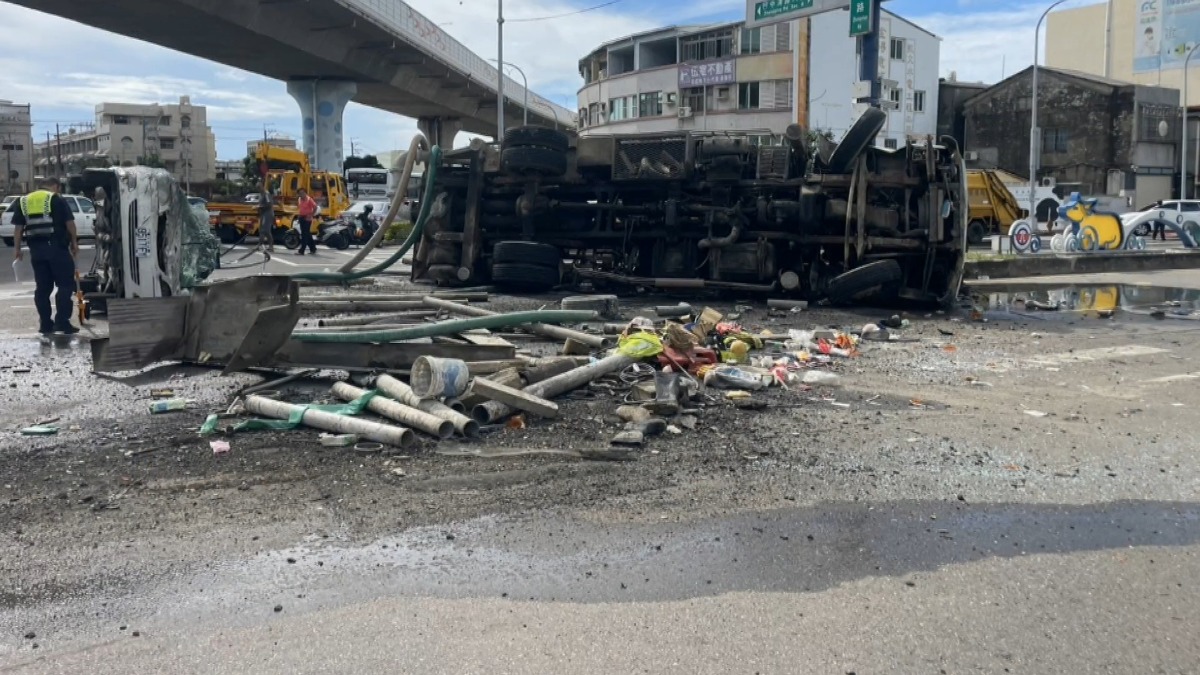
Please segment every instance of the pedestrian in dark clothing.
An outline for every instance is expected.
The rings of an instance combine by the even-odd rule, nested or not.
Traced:
[[[1164,222],[1160,220],[1154,222],[1153,229],[1152,240],[1160,239],[1164,241],[1166,240],[1166,226]]]
[[[34,301],[39,317],[39,332],[45,335],[54,332],[69,334],[79,333],[79,329],[71,324],[70,319],[74,308],[72,293],[77,290],[75,258],[78,252],[77,232],[73,214],[68,204],[58,193],[60,186],[57,179],[46,179],[41,189],[19,199],[13,214],[15,260],[23,260],[22,244],[28,244],[35,281]],[[52,317],[50,297],[55,290],[55,313]]]
[[[264,186],[260,195],[258,208],[260,217],[258,232],[259,246],[269,252],[273,252],[273,231],[275,227],[274,200],[270,191]]]

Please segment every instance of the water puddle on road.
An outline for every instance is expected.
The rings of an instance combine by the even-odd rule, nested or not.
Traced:
[[[986,308],[989,318],[1027,318],[1032,316],[1045,320],[1075,320],[1081,318],[1106,319],[1114,318],[1131,319],[1169,319],[1200,320],[1200,290],[1152,286],[1111,284],[1091,285],[1074,285],[1058,287],[1032,284],[1025,285],[973,284],[970,290],[976,305]]]

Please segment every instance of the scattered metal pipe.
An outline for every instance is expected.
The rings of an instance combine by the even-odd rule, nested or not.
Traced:
[[[615,340],[578,331],[558,326],[554,326],[543,323],[533,323],[522,326],[525,330],[557,339],[573,339],[595,349],[609,348],[615,344]],[[476,307],[464,305],[428,295],[423,301],[426,306],[444,310],[457,314],[478,317],[496,316],[495,312]]]
[[[550,399],[576,389],[609,373],[621,370],[639,360],[618,353],[524,388],[525,393],[545,399]],[[472,411],[472,417],[481,424],[491,424],[515,412],[513,408],[496,401],[490,401],[475,407]]]
[[[411,430],[404,428],[318,410],[310,409],[304,410],[301,421],[306,426],[331,432],[354,434],[362,438],[402,448],[409,446],[413,441]],[[248,412],[270,418],[286,420],[301,409],[301,406],[266,398],[261,396],[251,395],[245,399],[245,407]]]
[[[383,396],[375,396],[366,407],[373,412],[411,427],[438,438],[449,438],[453,433],[453,423]],[[333,395],[345,401],[354,401],[366,394],[367,390],[339,381],[332,388]]]
[[[398,329],[356,332],[352,333],[330,333],[298,332],[293,334],[293,339],[304,342],[384,343],[411,340],[419,338],[451,335],[478,328],[490,329],[546,322],[579,322],[592,320],[597,316],[591,311],[539,310],[501,314],[491,313],[484,317],[450,320]]]
[[[388,375],[381,375],[376,382],[377,389],[386,395],[408,406],[450,422],[456,431],[465,437],[472,438],[478,436],[480,425],[473,419],[437,401],[420,399],[406,383]]]

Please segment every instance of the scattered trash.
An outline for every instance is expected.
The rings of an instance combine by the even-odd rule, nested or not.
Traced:
[[[419,356],[412,365],[410,386],[415,394],[421,399],[446,398],[455,398],[465,393],[470,381],[469,369],[464,361],[457,359],[446,359],[427,356]]]
[[[327,447],[348,447],[356,445],[359,440],[357,435],[353,434],[333,434],[323,433],[319,436],[321,445]]]
[[[354,447],[355,452],[360,455],[368,455],[381,453],[383,449],[383,444],[371,442],[358,442]]]
[[[231,445],[228,441],[220,440],[214,440],[209,443],[210,447],[215,455],[221,455],[228,454],[231,450]]]
[[[399,467],[395,467],[390,469],[390,473],[395,476],[399,477],[403,477],[408,476],[404,468]]]
[[[1042,411],[1027,409],[1023,410],[1024,414],[1034,417],[1041,418],[1046,417],[1050,414]]]
[[[744,389],[752,391],[760,390],[768,386],[770,380],[768,374],[764,374],[760,370],[737,366],[723,365],[718,365],[712,367],[702,368],[701,376],[705,385],[723,389]]]
[[[167,399],[172,398],[176,395],[173,389],[155,389],[150,392],[150,397],[157,399]]]
[[[150,414],[159,414],[180,411],[187,409],[188,401],[185,399],[174,398],[152,403],[148,406]]]
[[[521,430],[526,428],[526,422],[523,415],[516,415],[509,419],[505,426],[509,429],[516,430]]]
[[[20,432],[22,435],[33,436],[43,436],[54,435],[58,433],[59,429],[53,426],[48,426],[36,425],[21,429]]]
[[[836,386],[840,384],[841,377],[833,373],[822,371],[809,371],[804,373],[801,379],[802,383],[807,385],[824,386]]]

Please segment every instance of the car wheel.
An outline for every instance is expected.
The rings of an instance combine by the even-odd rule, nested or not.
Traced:
[[[3,237],[3,242],[4,242],[6,246],[12,247],[14,245],[15,241],[13,237]]]
[[[886,286],[901,281],[903,274],[899,263],[894,260],[882,260],[855,268],[836,277],[829,282],[826,288],[826,296],[832,304],[843,304],[877,291]]]

